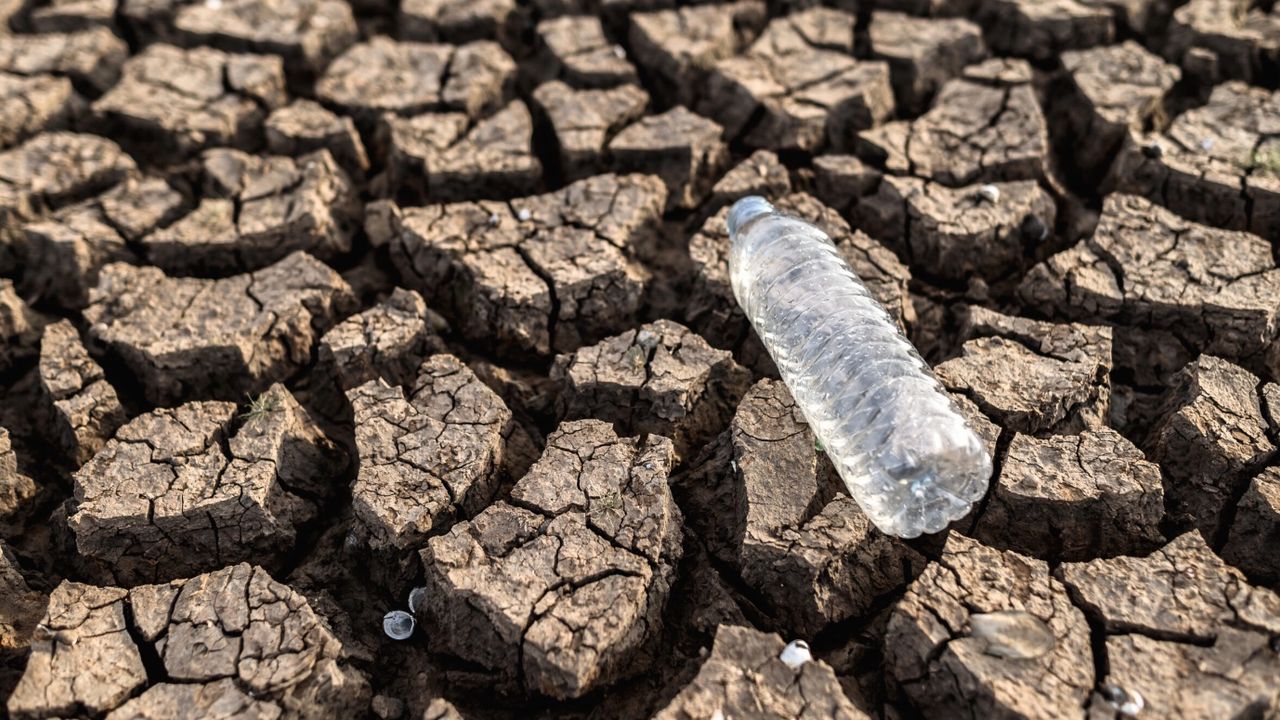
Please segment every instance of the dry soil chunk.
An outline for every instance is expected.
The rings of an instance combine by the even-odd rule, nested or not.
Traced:
[[[631,326],[649,273],[634,259],[636,251],[651,243],[666,199],[666,189],[658,177],[639,175],[601,175],[577,182],[557,192],[500,203],[487,201],[407,209],[392,221],[391,252],[406,284],[421,292],[452,321],[464,337],[516,352],[546,355],[554,351],[567,352]]]
[[[1176,519],[1193,521],[1209,539],[1219,533],[1222,513],[1255,471],[1276,449],[1267,435],[1268,423],[1264,417],[1259,396],[1259,379],[1248,371],[1214,356],[1203,355],[1177,373],[1164,396],[1157,423],[1151,431],[1146,448],[1150,457],[1161,464],[1169,484],[1172,511]]]
[[[557,400],[561,416],[572,418],[595,418],[615,423],[626,433],[654,433],[673,439],[677,455],[683,457],[716,434],[725,425],[734,406],[747,389],[750,373],[736,363],[728,351],[712,349],[701,337],[675,322],[660,320],[557,358],[550,376],[564,387]]]
[[[389,142],[388,168],[392,190],[409,191],[436,202],[446,202],[471,199],[506,198],[525,195],[535,191],[541,180],[541,164],[532,149],[533,131],[532,116],[524,103],[517,99],[495,114],[471,124],[463,113],[431,113],[405,118],[389,116],[385,120]]]
[[[0,279],[0,371],[4,371],[34,355],[40,335],[41,318],[31,310],[17,293],[12,282],[7,279]]]
[[[0,148],[7,148],[43,131],[63,129],[71,123],[82,104],[69,79],[47,75],[34,75],[27,77],[0,71]]]
[[[810,639],[829,624],[864,615],[879,597],[906,586],[912,566],[923,567],[923,559],[902,542],[878,532],[844,489],[827,457],[817,449],[816,440],[784,384],[767,378],[754,386],[741,401],[730,426],[678,490],[687,496],[691,523],[698,528],[713,555],[733,569],[778,624]]]
[[[546,452],[511,492],[510,501],[498,502],[445,535],[431,539],[422,554],[427,600],[420,612],[431,626],[432,641],[440,649],[508,679],[515,679],[529,691],[561,699],[576,697],[636,670],[637,652],[661,630],[661,616],[681,553],[680,514],[666,485],[673,457],[671,442],[663,437],[620,438],[606,422],[587,420],[564,423],[548,437]]]
[[[757,150],[722,176],[712,188],[710,197],[703,207],[703,211],[714,211],[724,206],[729,205],[748,195],[756,195],[775,200],[791,193],[792,186],[788,170],[780,161],[776,153],[768,150]]]
[[[695,207],[705,195],[728,161],[728,147],[722,140],[722,128],[717,124],[690,111],[681,105],[659,115],[644,117],[618,133],[607,146],[617,168],[623,171],[652,173],[662,178],[669,191],[667,204],[669,208],[689,209]]]
[[[869,165],[853,155],[832,154],[815,157],[812,162],[813,176],[813,194],[824,203],[846,216],[861,198],[878,187],[883,174],[880,170]]]
[[[171,221],[181,213],[184,202],[182,195],[160,178],[137,178],[131,177],[101,195],[60,210],[47,219],[24,226],[24,269],[22,284],[24,293],[67,309],[79,309],[87,304],[90,290],[97,283],[99,271],[108,263],[132,259],[128,243],[139,239],[156,228]]]
[[[21,75],[53,74],[66,77],[86,90],[96,93],[104,92],[115,83],[128,56],[128,46],[108,29],[99,27],[78,32],[37,34],[12,34],[0,33],[0,71]]]
[[[363,674],[346,666],[343,646],[301,595],[274,580],[260,567],[240,564],[186,580],[125,590],[64,582],[52,595],[44,624],[50,628],[33,647],[32,660],[8,707],[17,718],[75,714],[76,704],[96,714],[112,711],[108,718],[179,717],[311,718],[358,715],[367,709],[369,689]],[[148,678],[142,659],[143,655],[157,658],[162,676]]]
[[[398,26],[399,36],[405,40],[462,43],[478,40],[499,40],[506,44],[514,40],[519,30],[520,13],[516,0],[405,0],[400,3]]]
[[[876,194],[861,198],[853,212],[854,224],[892,249],[908,264],[936,277],[962,279],[972,275],[994,280],[1017,272],[1034,249],[1048,239],[1056,219],[1056,206],[1052,197],[1032,180],[992,184],[997,192],[993,195],[979,185],[951,188],[925,179],[889,175],[883,178]]]
[[[0,540],[0,593],[6,600],[0,604],[0,661],[8,660],[12,653],[24,651],[28,648],[46,604],[44,596],[30,588],[18,564],[16,556],[8,545]]]
[[[73,203],[116,184],[136,169],[134,161],[113,142],[99,136],[66,132],[50,132],[37,135],[18,146],[0,153],[0,222],[0,232],[10,233],[20,229],[22,221],[35,218],[47,212]]]
[[[898,106],[908,113],[916,114],[927,108],[929,102],[942,84],[959,75],[965,66],[985,58],[987,54],[981,27],[966,19],[930,19],[889,12],[876,12],[868,29],[872,57],[887,61]]]
[[[726,224],[728,208],[723,208],[704,223],[701,229],[689,242],[689,251],[693,264],[693,276],[687,311],[691,326],[714,347],[735,351],[744,364],[754,368],[768,368],[772,366],[754,335],[733,294],[729,280],[728,263],[729,241]],[[831,237],[844,258],[894,319],[901,324],[910,321],[913,312],[907,295],[908,270],[891,252],[861,232],[853,231],[838,213],[807,194],[797,193],[777,199],[776,206],[821,228]]]
[[[1280,628],[1280,596],[1248,584],[1243,575],[1217,558],[1197,533],[1191,531],[1146,557],[1126,557],[1062,566],[1062,577],[1084,608],[1105,626],[1108,675],[1104,680],[1145,698],[1144,718],[1217,718],[1257,714],[1264,718],[1280,708],[1280,656],[1273,641]]]
[[[858,131],[871,127],[893,114],[894,104],[888,64],[881,62],[856,61],[850,54],[854,17],[846,13],[821,7],[774,20],[744,55],[718,61],[708,80],[706,97],[700,108],[723,124],[728,137],[738,137],[749,146],[783,150],[814,151],[828,144],[839,149],[851,147]]]
[[[353,309],[355,301],[342,277],[310,256],[300,252],[262,270],[217,280],[166,277],[161,270],[115,263],[104,267],[85,313],[92,339],[117,356],[136,376],[147,398],[155,404],[171,403],[196,394],[241,400],[245,394],[258,392],[310,362],[312,343],[341,316]]]
[[[1074,435],[1051,435],[1044,437],[1016,434],[1007,449],[996,481],[971,534],[988,545],[1010,549],[1039,558],[1079,560],[1149,551],[1164,543],[1159,527],[1165,511],[1159,466],[1145,460],[1142,453],[1129,441],[1111,428],[1101,428]]]
[[[369,167],[369,160],[365,148],[353,122],[350,118],[337,115],[312,100],[300,99],[271,113],[267,118],[264,125],[267,147],[270,152],[281,155],[302,156],[326,148],[338,163],[350,174],[360,178]]]
[[[929,111],[915,120],[892,122],[860,134],[859,153],[867,161],[879,164],[891,173],[916,175],[954,187],[973,183],[1040,179],[1045,175],[1049,146],[1045,119],[1030,79],[1029,67],[1020,62],[992,61],[968,68],[964,76],[944,83]]]
[[[1274,586],[1280,583],[1280,557],[1275,552],[1275,548],[1280,546],[1280,470],[1269,468],[1253,478],[1237,505],[1234,518],[1227,541],[1220,553],[1228,562],[1261,582],[1268,583]]]
[[[54,440],[72,459],[77,466],[85,462],[101,449],[127,417],[114,388],[106,379],[102,368],[90,357],[73,325],[64,320],[44,327],[38,369],[43,396],[47,406],[41,410],[48,413]]]
[[[549,77],[558,78],[574,88],[604,88],[638,82],[636,70],[628,60],[622,47],[607,40],[599,17],[589,15],[576,15],[544,20],[537,25],[537,33],[543,48]]]
[[[532,94],[532,100],[538,110],[547,120],[555,137],[559,153],[561,174],[567,179],[577,179],[596,174],[607,167],[606,145],[618,131],[643,115],[649,100],[648,93],[637,85],[627,84],[605,89],[587,89],[577,90],[558,80],[554,80],[538,87]]]
[[[1166,54],[1176,62],[1198,67],[1200,78],[1210,85],[1225,79],[1238,79],[1257,84],[1274,72],[1280,57],[1280,15],[1274,10],[1267,12],[1265,3],[1256,3],[1249,0],[1192,0],[1174,11],[1168,30]]]
[[[1276,339],[1280,310],[1271,299],[1280,291],[1280,276],[1268,241],[1245,232],[1218,230],[1188,221],[1140,197],[1114,193],[1105,199],[1101,219],[1092,237],[1034,267],[1023,280],[1018,293],[1028,305],[1057,312],[1071,318],[1106,320],[1125,325],[1168,330],[1189,346],[1256,366],[1270,366],[1269,355]]]
[[[286,3],[267,0],[226,0],[218,3],[196,2],[186,5],[177,13],[174,23],[178,36],[189,46],[207,45],[231,52],[254,52],[281,56],[290,75],[311,77],[320,72],[330,60],[356,40],[357,29],[350,5],[342,0],[290,0]]]
[[[929,565],[892,612],[884,645],[886,669],[914,706],[926,716],[1027,717],[1058,717],[1085,704],[1095,681],[1088,625],[1083,614],[1073,606],[1064,585],[1051,575],[1047,564],[1010,551],[997,551],[952,532],[939,560]]]
[[[962,354],[937,366],[934,371],[949,390],[965,394],[1002,427],[1025,433],[1070,432],[1105,426],[1110,406],[1110,372],[1112,364],[1112,329],[1105,327],[1070,324],[1057,324],[1004,315],[977,307],[970,308],[964,324]]]
[[[141,656],[130,635],[126,622],[125,605],[126,591],[118,588],[102,588],[71,582],[64,582],[53,591],[41,624],[44,628],[35,638],[25,672],[7,703],[8,712],[15,718],[69,717],[81,713],[102,714],[120,705],[147,683],[147,675]]]
[[[32,479],[19,471],[17,459],[8,430],[0,426],[0,536],[8,536],[16,533],[26,522],[27,505],[37,494],[38,488]]]
[[[779,658],[786,644],[780,636],[742,627],[722,625],[718,628],[710,654],[693,680],[663,709],[654,716],[656,720],[689,720],[695,718],[758,718],[762,720],[858,720],[869,717],[856,708],[845,695],[833,670],[825,662],[813,660],[793,669]]]
[[[1041,61],[1053,58],[1063,51],[1104,45],[1111,42],[1115,33],[1113,14],[1109,9],[1073,0],[980,0],[976,19],[986,30],[987,40],[995,51],[1003,55],[1012,55]]]
[[[1079,168],[1097,172],[1105,172],[1116,151],[1130,133],[1141,133],[1147,128],[1167,125],[1166,104],[1170,92],[1181,77],[1180,71],[1132,40],[1117,45],[1063,53],[1062,60],[1070,92],[1055,96],[1054,112],[1062,117],[1070,134],[1072,161]]]
[[[207,47],[184,50],[168,45],[152,45],[125,63],[121,81],[92,105],[94,113],[113,136],[125,136],[152,160],[185,157],[211,146],[228,146],[249,149],[260,144],[262,123],[270,109],[285,103],[283,66],[279,57],[229,54]]]
[[[31,9],[27,19],[33,32],[46,33],[71,32],[99,27],[116,30],[115,14],[117,7],[117,0],[48,0]]]
[[[396,554],[421,548],[429,536],[440,534],[457,520],[477,513],[489,502],[499,482],[505,455],[505,441],[512,431],[511,413],[501,399],[455,356],[442,354],[429,357],[403,387],[378,378],[347,392],[354,411],[360,469],[352,489],[357,535],[374,551]]]
[[[235,404],[223,402],[197,402],[144,414],[127,423],[75,476],[75,509],[69,520],[78,548],[95,574],[129,584],[169,579],[251,558],[266,562],[292,547],[298,526],[315,516],[318,500],[328,493],[330,479],[343,467],[336,450],[288,391],[277,384],[252,401],[248,409],[237,417]]]
[[[392,386],[410,384],[426,355],[443,350],[443,342],[436,333],[439,318],[428,309],[421,295],[414,291],[396,288],[388,298],[379,304],[336,325],[321,338],[318,349],[318,364],[333,374],[340,388],[344,391],[382,377]]]
[[[703,5],[636,13],[630,18],[629,39],[636,62],[653,78],[662,99],[688,105],[700,96],[706,74],[718,60],[732,56],[753,39],[766,20],[766,4],[757,0],[741,0],[735,3]]]
[[[412,117],[426,112],[457,111],[474,118],[492,111],[506,104],[516,72],[515,63],[496,42],[478,41],[459,46],[396,41],[379,36],[350,48],[331,63],[317,83],[316,92],[319,99],[371,126],[383,112]]]
[[[1143,195],[1192,220],[1217,227],[1247,230],[1271,239],[1280,233],[1280,138],[1274,134],[1280,119],[1280,93],[1231,81],[1215,87],[1207,104],[1180,114],[1164,134],[1128,136],[1116,160],[1108,184],[1121,191]]]
[[[169,226],[142,238],[141,246],[149,262],[170,273],[220,275],[259,269],[299,250],[327,259],[348,251],[360,212],[354,186],[325,149],[296,159],[290,157],[254,155],[231,149],[212,149],[202,155],[205,197],[193,212]]]

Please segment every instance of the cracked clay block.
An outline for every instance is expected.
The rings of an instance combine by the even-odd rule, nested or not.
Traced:
[[[9,432],[6,428],[0,426],[0,536],[6,537],[17,534],[26,523],[29,506],[39,491],[34,481],[18,470],[18,461]]]
[[[716,631],[714,643],[697,676],[654,716],[654,720],[687,720],[720,717],[727,718],[755,718],[759,720],[863,720],[869,717],[855,707],[845,695],[832,668],[820,660],[813,660],[795,668],[790,667],[779,658],[785,646],[784,640],[776,634],[768,634],[746,627],[722,625]]]
[[[1061,576],[1081,605],[1104,628],[1108,675],[1100,680],[1140,694],[1146,702],[1141,717],[1203,719],[1246,716],[1271,717],[1280,707],[1280,654],[1273,639],[1280,633],[1280,595],[1249,584],[1240,572],[1224,564],[1195,532],[1188,532],[1146,557],[1124,557],[1061,566]]]
[[[267,148],[271,153],[298,157],[323,149],[327,150],[349,175],[358,179],[370,168],[370,162],[361,138],[351,118],[337,115],[312,100],[300,99],[275,110],[265,119],[264,128]]]
[[[1171,514],[1177,519],[1191,521],[1210,539],[1220,531],[1224,511],[1247,483],[1250,476],[1277,450],[1270,439],[1267,415],[1276,411],[1274,407],[1264,407],[1260,396],[1261,384],[1258,378],[1246,370],[1227,361],[1210,355],[1203,355],[1186,366],[1173,377],[1162,399],[1155,425],[1151,429],[1145,448],[1151,458],[1162,466],[1169,488]]]
[[[1280,291],[1280,275],[1268,240],[1245,232],[1214,229],[1191,222],[1138,196],[1111,193],[1104,201],[1101,219],[1091,237],[1033,267],[1023,279],[1017,293],[1026,304],[1074,319],[1112,322],[1123,325],[1168,330],[1193,349],[1229,358],[1255,368],[1273,367],[1280,311],[1270,299]]]
[[[1051,323],[1003,315],[983,308],[970,307],[962,328],[962,355],[939,364],[934,371],[946,389],[968,396],[983,412],[1004,427],[1023,433],[1053,432],[1066,433],[1105,426],[1111,399],[1112,331],[1109,327]]]
[[[677,104],[688,105],[700,96],[708,72],[717,60],[731,56],[751,40],[764,24],[767,16],[765,3],[754,0],[741,0],[737,2],[666,9],[632,14],[629,25],[629,39],[634,62],[653,79],[659,97]]]
[[[1104,428],[1082,430],[1081,434],[1040,437],[1015,433],[1000,464],[1000,472],[970,534],[990,546],[1009,549],[1038,558],[1080,560],[1149,551],[1164,542],[1159,526],[1164,517],[1164,496],[1159,465],[1145,460],[1141,451],[1115,430]]]
[[[623,128],[642,116],[649,101],[649,94],[638,85],[627,84],[605,89],[575,89],[557,79],[537,87],[532,94],[532,101],[537,111],[545,117],[555,138],[559,154],[561,174],[567,179],[578,179],[596,174],[607,169],[609,157],[606,148],[610,140]]]
[[[559,416],[572,419],[593,418],[615,423],[624,433],[652,433],[672,438],[678,457],[686,457],[723,428],[738,400],[749,386],[750,373],[735,362],[729,352],[711,348],[702,338],[678,323],[663,319],[578,350],[570,355],[558,355],[551,371],[551,378],[563,388],[556,398]]]
[[[1275,553],[1275,548],[1280,546],[1280,469],[1268,468],[1251,480],[1248,487],[1236,506],[1236,512],[1226,544],[1222,548],[1222,556],[1232,565],[1244,571],[1252,577],[1275,586],[1280,585],[1280,554]]]
[[[722,128],[714,122],[692,112],[680,105],[662,114],[643,117],[619,132],[609,141],[607,149],[618,171],[651,173],[661,178],[668,188],[667,209],[692,209],[702,200],[729,159],[728,146],[722,141]]]
[[[876,125],[893,114],[894,100],[888,63],[877,61],[860,61],[851,56],[854,18],[847,13],[819,7],[774,20],[744,54],[717,62],[707,81],[707,95],[699,107],[724,126],[727,138],[739,137],[750,147],[813,152],[829,144],[838,150],[851,148],[858,132]]]
[[[1050,574],[1048,564],[1008,551],[996,551],[953,531],[937,560],[929,565],[892,612],[884,642],[886,671],[917,710],[928,717],[1060,717],[1066,708],[1082,708],[1094,686],[1095,677],[1088,625],[1084,615],[1073,605],[1063,584]],[[1010,620],[1011,630],[993,635],[975,631],[990,613]]]
[[[1249,0],[1192,0],[1173,10],[1164,54],[1172,60],[1196,69],[1195,74],[1207,84],[1216,84],[1222,80],[1235,79],[1258,84],[1275,69],[1275,63],[1280,57],[1280,15],[1273,6],[1268,13],[1266,3],[1256,3]]]
[[[674,489],[712,554],[737,572],[739,579],[765,603],[761,606],[779,625],[812,639],[829,624],[863,615],[881,595],[906,587],[911,567],[923,568],[925,560],[903,542],[878,532],[847,493],[783,383],[765,378],[744,396],[729,427]]]
[[[636,69],[626,58],[625,50],[607,40],[600,18],[588,15],[568,15],[539,22],[536,29],[547,67],[544,72],[548,78],[557,78],[574,88],[606,88],[621,85],[638,83]]]
[[[893,250],[909,265],[937,277],[961,280],[972,274],[994,280],[1018,271],[1026,255],[1050,237],[1057,213],[1053,198],[1034,181],[995,183],[997,191],[994,202],[983,196],[982,185],[952,188],[925,179],[889,175],[883,178],[876,193],[859,199],[852,215],[853,224]]]
[[[914,175],[955,187],[976,183],[1043,179],[1050,152],[1046,121],[1031,81],[1030,67],[1024,62],[998,59],[967,67],[963,76],[944,83],[930,110],[917,119],[890,122],[859,134],[858,153],[863,159],[896,175]]]
[[[61,209],[48,218],[25,225],[23,250],[25,266],[21,282],[24,295],[37,298],[68,310],[79,310],[88,304],[90,291],[96,285],[101,268],[109,263],[134,259],[128,245],[174,219],[184,211],[184,198],[163,179],[130,177],[103,194]]]
[[[557,192],[505,202],[483,201],[404,209],[391,223],[390,251],[407,286],[418,290],[451,321],[464,338],[486,343],[503,351],[541,355],[569,351],[632,326],[649,273],[635,258],[637,252],[652,243],[666,199],[666,188],[658,177],[642,175],[603,175],[576,182]]]
[[[1057,56],[1063,51],[1109,44],[1115,38],[1114,16],[1110,9],[1077,0],[980,0],[974,19],[984,27],[986,39],[996,53],[1042,61]]]
[[[1280,92],[1229,81],[1214,88],[1206,104],[1181,113],[1163,134],[1128,136],[1115,161],[1105,187],[1149,198],[1191,220],[1216,227],[1248,231],[1273,239],[1280,231],[1280,139],[1273,131],[1280,118]]]
[[[115,263],[104,268],[85,312],[90,338],[123,362],[134,373],[147,399],[156,404],[171,404],[186,397],[211,394],[220,398],[238,400],[292,374],[310,361],[313,342],[339,318],[354,309],[355,299],[346,283],[334,271],[305,253],[297,252],[264,269],[217,280],[167,277],[160,269]]]
[[[64,581],[52,594],[43,623],[48,630],[37,637],[24,675],[7,704],[15,719],[56,717],[90,713],[116,720],[144,717],[324,718],[357,716],[368,707],[369,687],[364,674],[347,665],[344,647],[300,594],[273,580],[263,568],[240,564],[188,579],[128,590]],[[143,658],[153,658],[159,667],[148,667]]]
[[[908,114],[918,114],[928,108],[928,103],[941,85],[948,80],[959,75],[966,65],[985,59],[988,53],[980,27],[969,20],[960,18],[921,18],[894,12],[875,12],[868,29],[872,58],[888,61],[897,104]]]
[[[43,401],[47,404],[39,410],[47,415],[47,425],[53,431],[51,439],[68,455],[76,466],[83,464],[101,449],[128,418],[114,388],[106,379],[102,368],[90,357],[75,328],[69,321],[64,320],[46,326],[42,337],[38,370]]]
[[[40,74],[28,77],[0,71],[0,148],[7,148],[42,132],[63,129],[72,124],[76,115],[82,110],[83,102],[74,91],[71,82],[66,78]]]
[[[91,106],[98,123],[115,137],[125,138],[137,153],[154,161],[187,158],[205,148],[219,145],[251,150],[261,142],[263,120],[271,110],[285,103],[283,63],[279,57],[229,54],[207,47],[185,50],[167,45],[152,45],[125,62],[121,80]]]
[[[457,111],[474,118],[493,111],[505,104],[511,93],[517,65],[496,42],[478,41],[459,46],[395,41],[379,35],[371,40],[353,46],[333,61],[316,84],[317,99],[354,117],[363,126],[372,126],[384,112],[410,116],[428,112]]]
[[[291,548],[300,525],[313,518],[322,499],[330,493],[330,479],[344,467],[341,454],[284,387],[277,383],[257,398],[238,416],[235,404],[224,402],[196,402],[143,414],[121,427],[112,440],[76,473],[74,506],[68,521],[79,551],[95,575],[128,584],[166,580],[252,558],[264,561]]]
[[[680,514],[666,485],[674,454],[670,441],[661,437],[619,438],[607,423],[587,420],[562,423],[548,438],[546,452],[512,490],[509,501],[499,501],[442,536],[432,538],[422,552],[427,600],[418,613],[427,622],[433,646],[531,692],[559,699],[575,698],[638,670],[639,651],[661,631],[661,617],[681,553]]]
[[[333,57],[357,40],[356,22],[349,4],[340,0],[224,0],[218,3],[194,2],[181,7],[174,20],[174,27],[183,44],[191,47],[206,45],[230,52],[253,52],[277,55],[283,58],[289,76],[315,77]]]
[[[98,27],[70,33],[13,34],[0,32],[0,71],[21,75],[49,74],[68,77],[71,81],[94,93],[105,92],[115,84],[128,57],[129,51],[127,44],[106,28]]]
[[[330,259],[350,250],[352,236],[361,214],[356,189],[326,149],[298,158],[252,155],[237,150],[220,148],[207,151],[201,157],[204,197],[192,212],[164,228],[142,238],[139,245],[149,262],[170,274],[215,276],[257,270],[301,249],[320,259]]]
[[[321,338],[318,347],[318,366],[334,377],[340,389],[345,391],[380,377],[392,385],[408,385],[427,355],[445,351],[445,345],[437,333],[444,320],[428,309],[421,295],[414,291],[396,288],[384,301],[337,324]]]
[[[0,278],[0,371],[6,371],[21,364],[36,354],[41,331],[42,318],[30,308],[17,292],[11,280]]]
[[[773,365],[742,312],[730,288],[728,266],[729,238],[726,224],[729,208],[725,206],[705,222],[700,230],[689,241],[689,253],[693,262],[693,278],[686,311],[690,326],[714,347],[734,351],[742,364],[761,372],[770,372]],[[893,253],[860,231],[853,231],[839,213],[807,194],[798,193],[778,198],[774,203],[779,210],[792,214],[819,227],[831,237],[842,256],[894,320],[903,325],[909,324],[914,317],[907,290],[910,273]]]
[[[475,515],[488,504],[502,477],[507,441],[514,429],[510,409],[464,364],[453,355],[439,354],[427,358],[403,387],[377,378],[348,391],[347,396],[353,408],[360,468],[352,489],[355,535],[374,552],[397,556],[422,547],[430,536],[441,534],[457,520]]]
[[[532,147],[534,127],[530,111],[522,101],[515,100],[494,114],[471,124],[463,113],[431,113],[403,118],[388,114],[383,120],[388,147],[388,189],[392,194],[410,192],[435,203],[477,199],[498,199],[526,195],[538,189],[542,176],[542,166]]]

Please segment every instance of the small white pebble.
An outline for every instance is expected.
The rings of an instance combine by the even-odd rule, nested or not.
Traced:
[[[765,164],[762,163],[755,165],[758,176],[762,178],[767,177],[769,169]]]
[[[494,212],[489,216],[488,221],[491,226],[497,226],[501,223],[501,218],[498,213]]]
[[[521,208],[517,213],[518,219],[523,222],[529,220],[532,215],[531,211],[526,208]]]
[[[1100,688],[1104,698],[1113,708],[1118,715],[1129,718],[1135,718],[1141,713],[1145,706],[1145,701],[1142,695],[1135,690],[1128,690],[1118,685],[1107,683]]]
[[[978,190],[978,194],[980,198],[989,203],[994,204],[998,203],[1000,198],[1000,190],[995,184],[983,184]]]
[[[624,47],[616,43],[613,47],[613,52],[615,56],[620,59],[626,59],[626,51]]]
[[[426,587],[418,587],[411,590],[408,599],[409,612],[415,614],[419,611],[426,596]]]
[[[650,330],[646,329],[642,329],[637,333],[635,342],[639,346],[648,350],[655,348],[659,341],[659,336]]]
[[[808,645],[805,641],[799,640],[794,640],[787,645],[779,656],[780,660],[789,667],[796,670],[813,659]]]
[[[1211,137],[1205,137],[1199,144],[1201,149],[1206,151],[1210,151],[1213,147],[1215,143],[1215,139]]]
[[[725,720],[725,716],[721,709],[716,709],[711,716],[710,720]]]
[[[738,473],[739,469],[736,460],[731,460],[731,467],[734,473]]]
[[[386,635],[394,640],[405,640],[412,636],[415,628],[416,622],[413,615],[401,610],[392,610],[385,615],[383,621],[383,628]]]

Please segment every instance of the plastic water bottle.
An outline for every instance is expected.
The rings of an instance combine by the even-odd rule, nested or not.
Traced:
[[[853,498],[881,532],[906,538],[939,531],[963,516],[985,494],[993,464],[984,444],[953,404],[929,367],[841,256],[825,232],[802,220],[780,213],[762,197],[750,196],[737,201],[727,217],[731,241],[729,268],[734,293],[820,443],[828,454]]]

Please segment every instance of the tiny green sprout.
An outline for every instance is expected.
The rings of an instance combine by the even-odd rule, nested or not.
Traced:
[[[248,407],[240,416],[241,419],[247,421],[272,413],[279,409],[274,398],[265,393],[255,398],[250,398]]]
[[[1280,176],[1280,144],[1272,144],[1262,148],[1255,149],[1250,157],[1249,170],[1261,170],[1273,175]]]
[[[620,492],[613,491],[599,498],[596,504],[599,509],[607,511],[617,509],[622,505]]]
[[[646,353],[639,345],[632,345],[626,352],[624,356],[624,361],[631,366],[635,368],[639,368],[644,366],[646,359]]]
[[[819,439],[815,437],[814,442],[814,447],[815,451],[820,452],[825,452],[825,448]]]

